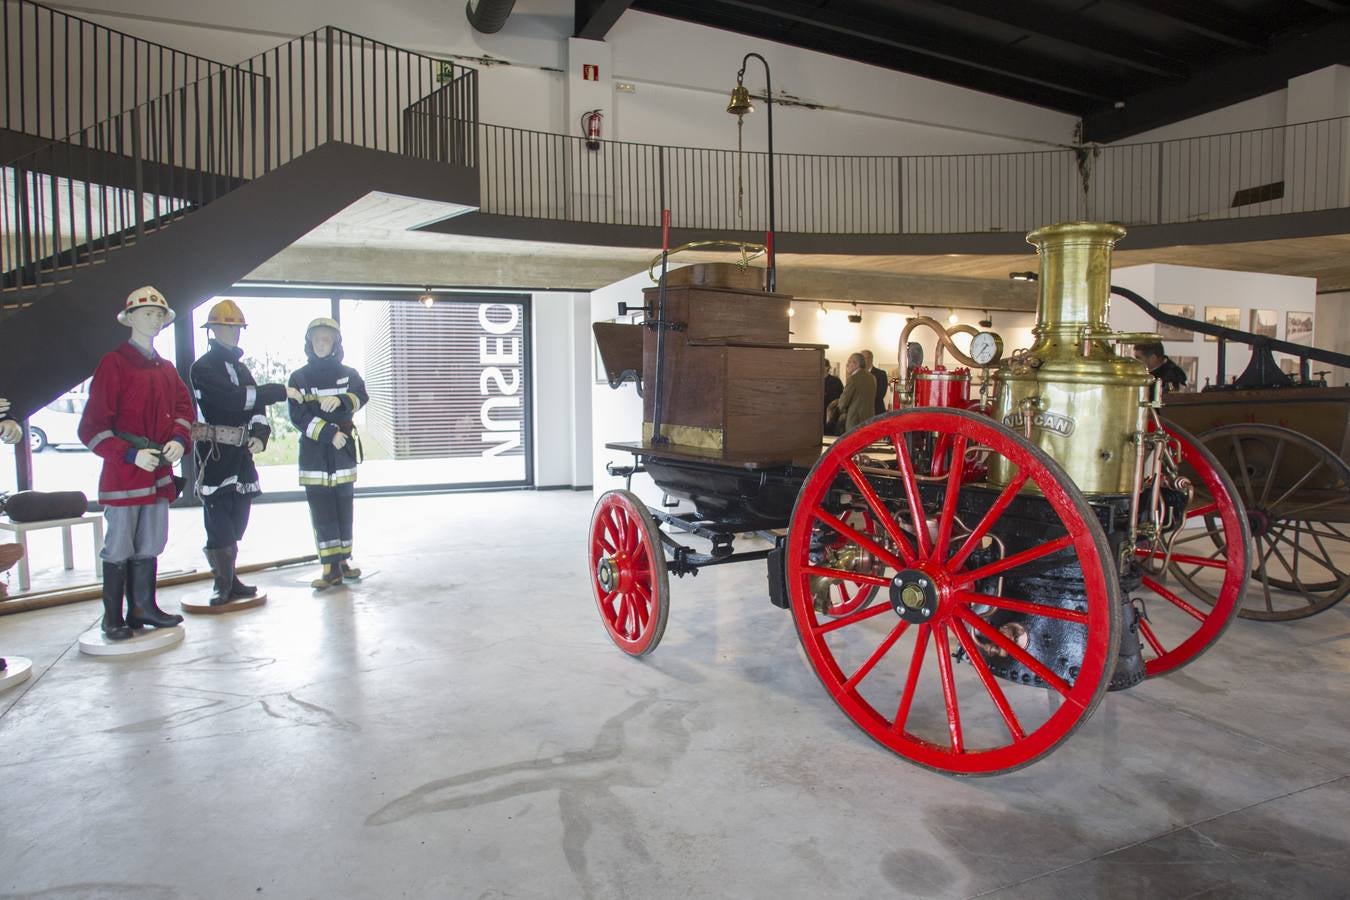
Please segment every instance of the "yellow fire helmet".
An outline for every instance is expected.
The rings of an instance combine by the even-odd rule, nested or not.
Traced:
[[[306,335],[317,327],[326,327],[332,329],[340,334],[340,328],[338,323],[333,319],[329,317],[320,317],[311,321],[308,325],[306,331]]]
[[[247,323],[241,310],[233,300],[224,299],[212,306],[203,328],[215,325],[247,327]]]

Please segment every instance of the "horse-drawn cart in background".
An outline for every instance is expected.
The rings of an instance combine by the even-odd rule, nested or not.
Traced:
[[[1163,416],[1192,433],[1215,457],[1235,484],[1243,503],[1253,543],[1251,575],[1261,589],[1249,591],[1238,613],[1243,618],[1271,621],[1298,619],[1326,610],[1350,593],[1350,448],[1350,387],[1328,387],[1321,374],[1310,371],[1312,362],[1350,368],[1350,356],[1165,314],[1132,291],[1112,289],[1163,323],[1216,337],[1220,369],[1215,384],[1197,393],[1171,393],[1164,398]],[[1252,358],[1245,370],[1230,381],[1224,376],[1225,346],[1230,341],[1252,346]],[[1298,375],[1285,374],[1275,363],[1273,351],[1298,357]],[[1193,578],[1198,566],[1174,561],[1171,573],[1183,583]],[[1222,539],[1207,546],[1204,555],[1221,550]]]
[[[790,610],[807,658],[833,701],[871,738],[914,763],[952,775],[988,775],[1021,768],[1050,752],[1084,722],[1109,690],[1124,689],[1192,662],[1222,634],[1239,607],[1249,572],[1247,522],[1236,488],[1204,444],[1159,416],[1162,397],[1142,363],[1114,353],[1115,342],[1147,337],[1112,333],[1106,324],[1111,245],[1125,232],[1118,226],[1078,223],[1042,228],[1028,237],[1041,254],[1040,296],[1034,345],[1001,360],[998,340],[980,339],[954,357],[994,385],[992,416],[968,409],[969,391],[923,389],[908,397],[907,407],[872,419],[822,449],[821,347],[788,343],[788,297],[750,287],[663,283],[645,293],[644,324],[596,330],[612,385],[631,367],[642,342],[643,440],[609,445],[634,459],[614,474],[647,473],[666,497],[685,501],[691,512],[648,506],[627,489],[608,491],[595,504],[588,546],[594,596],[605,627],[617,647],[637,657],[656,649],[669,614],[669,577],[735,561],[766,560],[770,602]],[[959,382],[971,372],[935,368],[922,374]]]

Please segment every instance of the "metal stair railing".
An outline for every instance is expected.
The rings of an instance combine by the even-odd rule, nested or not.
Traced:
[[[439,122],[477,113],[476,72],[464,67],[327,26],[214,73],[7,163],[0,186],[0,292],[23,295],[2,301],[10,306],[32,302],[42,289],[69,278],[72,269],[96,263],[110,253],[331,140],[397,153],[408,153],[404,128],[417,118],[408,111],[432,94]],[[472,127],[458,127],[454,134],[472,136]],[[456,153],[456,161],[472,158],[468,151]]]
[[[0,0],[0,44],[4,57],[4,85],[0,92],[0,128],[50,140],[67,139],[91,126],[223,70],[229,65],[127,34],[29,0]]]

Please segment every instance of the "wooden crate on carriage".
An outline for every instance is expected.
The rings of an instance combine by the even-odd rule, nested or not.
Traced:
[[[789,342],[789,296],[741,287],[708,286],[717,280],[712,273],[667,287],[666,320],[685,324],[684,330],[667,330],[662,391],[662,433],[674,445],[738,456],[768,455],[778,457],[809,449],[818,453],[823,433],[823,345]],[[655,330],[643,329],[644,412],[643,440],[651,439],[655,396],[654,383],[657,337]],[[644,305],[655,311],[660,288],[645,290]]]

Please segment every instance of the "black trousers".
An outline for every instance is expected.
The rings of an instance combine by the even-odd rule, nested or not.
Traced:
[[[227,549],[236,545],[243,537],[249,521],[252,499],[252,494],[243,494],[233,490],[224,490],[202,497],[204,522],[207,536],[206,550]]]
[[[335,564],[352,556],[352,536],[354,484],[346,483],[331,487],[311,485],[304,486],[309,507],[318,555],[321,562]]]

